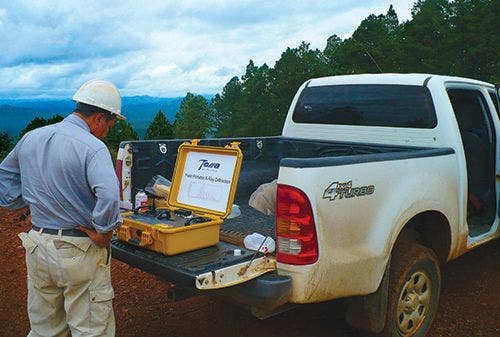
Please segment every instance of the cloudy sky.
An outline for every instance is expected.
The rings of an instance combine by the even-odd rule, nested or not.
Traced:
[[[108,79],[117,85],[124,96],[149,95],[165,97],[184,96],[188,91],[200,94],[214,94],[219,92],[232,76],[242,76],[250,58],[258,65],[265,63],[272,67],[286,48],[299,46],[302,41],[310,43],[311,47],[323,50],[329,36],[336,34],[343,38],[349,37],[362,20],[371,14],[385,14],[392,2],[401,22],[411,19],[410,11],[415,0],[291,0],[259,1],[242,0],[110,1],[0,0],[0,98],[51,97],[68,98],[85,81],[95,78]]]

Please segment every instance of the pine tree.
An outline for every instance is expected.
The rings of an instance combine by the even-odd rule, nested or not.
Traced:
[[[145,139],[169,139],[173,138],[173,126],[168,120],[163,112],[160,109],[149,126],[147,130]]]
[[[278,134],[281,132],[285,118],[292,100],[299,87],[307,80],[311,78],[326,76],[332,74],[328,68],[328,64],[327,59],[321,51],[310,49],[308,43],[303,42],[296,48],[287,48],[275,65],[270,71],[272,77],[270,90],[272,102],[272,116],[270,116],[270,126],[267,135]]]
[[[202,96],[191,93],[187,93],[181,103],[179,110],[176,114],[176,119],[173,126],[175,138],[202,138],[206,136],[211,127],[211,111],[207,100]]]
[[[376,15],[372,14],[362,21],[350,38],[342,41],[334,35],[328,41],[325,51],[325,55],[329,61],[329,65],[340,74],[364,73],[397,72],[401,71],[401,62],[407,62],[401,55],[400,41],[400,35],[401,27],[399,23],[397,15],[391,4],[386,15]]]
[[[456,52],[451,44],[452,32],[452,28],[450,19],[453,17],[453,5],[447,0],[418,0],[414,5],[412,11],[412,20],[404,24],[403,23],[400,42],[400,47],[404,54],[404,64],[402,67],[402,72],[416,72],[440,74],[453,74],[452,69],[452,61],[460,57]]]
[[[242,84],[238,77],[233,77],[225,86],[223,89],[222,94],[218,94],[213,98],[211,106],[212,106],[214,118],[215,135],[218,137],[231,137],[235,135],[234,131],[237,127],[239,123],[238,117],[242,116],[243,106],[243,101]]]
[[[126,121],[122,120],[117,120],[115,124],[109,131],[107,135],[104,140],[104,142],[107,146],[110,152],[112,158],[115,159],[117,155],[120,143],[126,140],[135,140],[140,139],[130,123]]]

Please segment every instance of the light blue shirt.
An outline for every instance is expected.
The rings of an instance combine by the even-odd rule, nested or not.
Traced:
[[[79,224],[94,229],[100,232],[107,232],[119,226],[122,221],[119,210],[119,187],[109,151],[103,142],[90,133],[90,129],[83,119],[72,113],[61,122],[33,130],[25,135],[0,165],[0,206],[16,209],[29,205],[33,224],[42,228],[61,229],[76,228]]]

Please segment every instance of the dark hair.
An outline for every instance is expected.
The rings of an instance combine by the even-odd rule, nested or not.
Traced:
[[[77,102],[76,110],[82,114],[88,117],[98,113],[103,113],[107,122],[116,119],[116,115],[108,111],[98,107],[79,102]]]

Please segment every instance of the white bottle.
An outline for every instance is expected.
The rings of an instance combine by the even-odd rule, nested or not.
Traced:
[[[148,199],[146,194],[143,190],[139,190],[135,197],[135,208],[146,206],[148,205]]]

